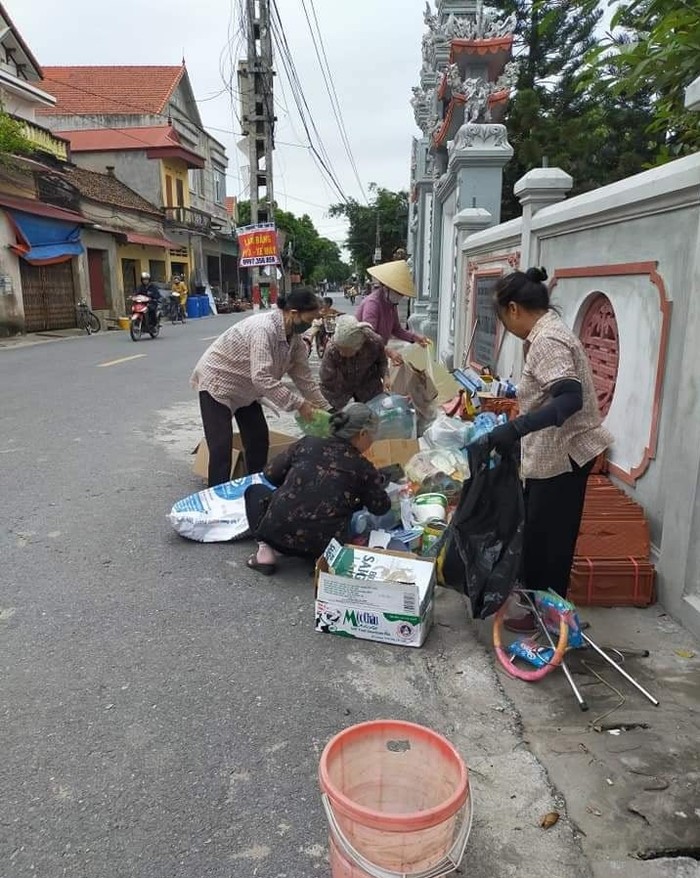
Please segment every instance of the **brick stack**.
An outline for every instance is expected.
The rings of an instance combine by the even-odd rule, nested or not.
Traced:
[[[654,566],[649,562],[650,548],[649,526],[642,507],[614,485],[605,475],[593,475],[589,480],[580,532],[577,544],[568,597],[577,605],[620,606],[647,606],[654,602]]]

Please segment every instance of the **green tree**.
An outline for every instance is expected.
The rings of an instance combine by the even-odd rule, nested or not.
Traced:
[[[573,195],[600,186],[641,170],[653,155],[656,145],[645,132],[652,118],[648,93],[630,97],[613,94],[594,80],[585,81],[586,60],[598,46],[596,31],[602,13],[596,0],[573,0],[565,4],[559,0],[498,0],[497,5],[504,13],[515,13],[517,21],[515,51],[521,65],[516,92],[508,107],[505,121],[515,156],[504,170],[502,220],[520,216],[521,208],[513,192],[514,183],[529,170],[542,165],[544,159],[570,173],[574,180]]]
[[[329,210],[329,216],[334,217],[344,216],[348,221],[350,227],[346,245],[362,276],[374,262],[374,253],[376,245],[377,221],[379,221],[379,241],[381,253],[381,261],[389,261],[397,249],[406,247],[409,208],[408,193],[404,191],[394,192],[372,183],[369,187],[371,200],[368,206],[351,199],[346,202],[332,205]]]
[[[620,98],[637,99],[645,95],[649,99],[652,115],[648,130],[656,147],[655,160],[659,163],[700,149],[700,128],[696,115],[684,107],[684,90],[700,73],[700,7],[691,0],[628,0],[619,4],[612,21],[612,33],[589,55],[593,65],[591,79],[596,78]]]

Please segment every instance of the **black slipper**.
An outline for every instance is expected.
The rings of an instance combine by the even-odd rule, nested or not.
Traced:
[[[266,576],[272,576],[276,571],[276,564],[258,562],[255,553],[248,558],[247,563],[248,568],[256,571]]]

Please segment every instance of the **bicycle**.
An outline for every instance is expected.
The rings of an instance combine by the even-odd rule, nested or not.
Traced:
[[[84,329],[88,335],[99,332],[101,328],[101,323],[96,314],[89,309],[85,299],[81,299],[76,305],[77,315],[77,323],[78,327]]]

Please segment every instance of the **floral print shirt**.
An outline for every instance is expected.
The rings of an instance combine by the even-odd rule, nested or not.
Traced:
[[[289,549],[291,554],[319,558],[332,538],[347,542],[352,514],[365,506],[372,514],[381,515],[389,511],[391,504],[380,473],[350,442],[337,438],[325,439],[306,437],[291,446],[267,465],[263,474],[277,489],[272,496],[266,512],[256,532],[256,537],[283,551]]]

